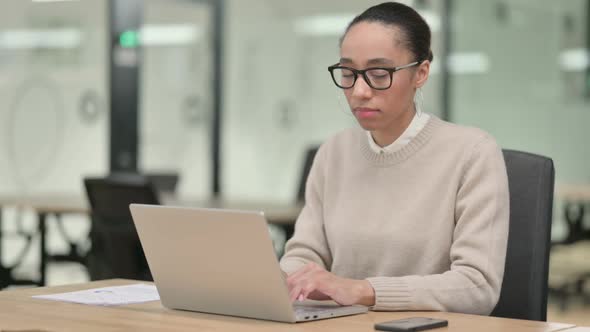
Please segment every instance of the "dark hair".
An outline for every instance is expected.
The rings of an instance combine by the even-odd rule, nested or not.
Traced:
[[[430,47],[431,41],[431,32],[429,27],[423,17],[412,8],[406,5],[396,2],[387,2],[369,8],[352,20],[341,39],[341,43],[348,32],[353,26],[361,22],[377,22],[382,24],[399,28],[402,33],[401,41],[413,54],[416,58],[415,61],[433,60],[433,55]]]

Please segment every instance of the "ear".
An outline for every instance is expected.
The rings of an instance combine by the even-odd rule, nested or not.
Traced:
[[[429,76],[430,66],[430,60],[426,60],[420,64],[416,72],[415,78],[415,88],[417,89],[422,87],[427,81]]]

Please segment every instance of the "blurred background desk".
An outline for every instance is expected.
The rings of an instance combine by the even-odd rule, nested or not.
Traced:
[[[565,235],[553,243],[551,251],[550,276],[549,281],[550,293],[558,299],[561,311],[565,311],[570,304],[572,299],[581,299],[583,303],[590,303],[590,228],[590,215],[587,211],[590,207],[590,184],[581,184],[577,185],[557,185],[556,190],[556,202],[560,203],[565,224]]]
[[[85,254],[78,244],[69,237],[60,219],[63,215],[72,214],[80,214],[87,215],[91,212],[86,198],[82,196],[57,194],[47,194],[43,195],[21,196],[0,196],[0,210],[5,207],[13,207],[32,210],[37,216],[37,234],[24,234],[29,244],[25,247],[30,247],[30,243],[38,234],[40,241],[40,256],[39,273],[40,277],[38,281],[14,279],[12,275],[12,269],[20,263],[16,262],[13,266],[4,266],[0,263],[0,290],[8,285],[29,284],[34,284],[42,286],[46,284],[46,269],[48,261],[72,261],[85,264]],[[211,208],[263,211],[269,223],[279,225],[287,229],[287,233],[291,232],[295,221],[302,207],[298,204],[281,204],[270,202],[240,201],[232,201],[220,199],[203,200],[169,194],[161,196],[161,200],[164,205]],[[47,222],[49,216],[54,216],[59,229],[69,246],[69,251],[64,254],[49,253],[47,246]],[[0,231],[0,258],[2,256],[1,245],[3,236]],[[0,230],[2,229],[2,221],[0,217]]]
[[[563,202],[564,219],[565,219],[568,228],[566,238],[560,242],[571,243],[582,240],[590,240],[590,225],[586,220],[587,216],[586,211],[590,206],[590,184],[586,185],[558,185],[556,188],[556,198]]]

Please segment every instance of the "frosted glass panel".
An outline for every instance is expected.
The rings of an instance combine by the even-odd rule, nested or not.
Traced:
[[[37,2],[17,0],[3,0],[0,15],[0,102],[0,187],[0,193],[25,194],[44,192],[54,192],[76,194],[82,194],[82,177],[89,174],[106,173],[108,166],[108,109],[107,76],[108,71],[107,34],[107,1],[89,0],[77,2]]]
[[[454,34],[455,54],[477,54],[487,62],[487,69],[477,72],[456,73],[452,78],[453,88],[451,115],[455,122],[478,126],[488,131],[497,138],[502,147],[542,154],[554,160],[556,171],[556,189],[571,184],[590,185],[590,152],[587,135],[590,122],[589,82],[587,82],[588,52],[586,46],[587,16],[587,0],[562,1],[538,0],[494,2],[478,2],[459,0],[454,7],[452,30]],[[566,234],[560,189],[555,196],[553,238],[557,240]],[[458,68],[468,63],[456,64]]]
[[[228,0],[226,4],[226,71],[224,85],[225,97],[224,102],[222,154],[223,158],[223,190],[225,195],[232,198],[273,200],[286,202],[295,200],[306,148],[324,141],[330,136],[344,128],[357,125],[355,119],[350,115],[346,101],[341,91],[334,85],[326,68],[339,60],[338,40],[351,19],[365,9],[383,1],[359,1],[355,0],[339,1],[298,1]],[[440,15],[442,2],[434,1],[425,3],[420,9],[428,18],[437,21],[439,25],[433,28],[433,50],[436,56],[440,54]],[[434,73],[424,91],[423,109],[439,115],[439,74]]]
[[[140,169],[145,172],[175,171],[180,174],[179,190],[183,194],[194,196],[207,196],[211,187],[211,174],[210,130],[212,103],[212,48],[211,35],[212,13],[210,5],[196,1],[168,0],[145,0],[144,19],[141,31],[143,44],[143,59],[140,89],[140,144],[139,149]]]
[[[590,150],[586,144],[588,126],[590,122],[589,101],[584,96],[588,88],[585,81],[588,55],[585,50],[586,12],[587,2],[582,0],[559,2],[550,1],[488,2],[465,1],[457,1],[453,22],[454,41],[457,53],[478,53],[488,58],[489,68],[484,72],[453,75],[452,118],[457,122],[476,125],[484,128],[496,136],[503,147],[519,149],[546,155],[555,160],[557,183],[590,183]],[[572,51],[585,53],[586,66],[571,58]]]

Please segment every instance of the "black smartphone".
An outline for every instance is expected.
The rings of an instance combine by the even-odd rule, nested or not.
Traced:
[[[447,320],[431,318],[419,317],[412,317],[403,319],[389,321],[375,324],[374,328],[377,330],[388,331],[421,331],[436,328],[448,326],[448,322]]]

